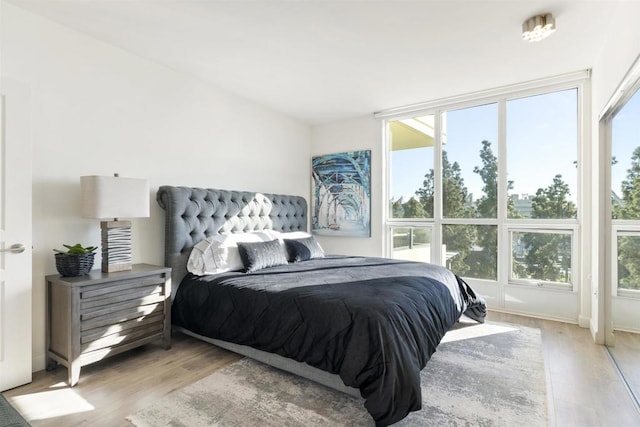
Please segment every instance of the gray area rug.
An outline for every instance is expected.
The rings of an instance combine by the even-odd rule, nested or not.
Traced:
[[[400,421],[396,426],[547,426],[547,406],[545,374],[539,329],[495,323],[481,324],[460,324],[447,334],[421,375],[422,382],[423,408]],[[138,427],[153,426],[262,426],[374,426],[373,421],[363,407],[363,401],[246,358],[221,369],[201,380],[169,395],[147,408],[127,417],[130,422]]]
[[[16,409],[12,407],[5,397],[0,392],[0,426],[5,427],[29,427],[30,425],[19,413]]]

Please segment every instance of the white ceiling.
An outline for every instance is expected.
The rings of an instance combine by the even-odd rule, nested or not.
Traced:
[[[611,1],[540,0],[466,1],[453,0],[389,1],[264,0],[260,1],[128,0],[8,0],[13,4],[136,54],[203,80],[312,125],[326,123],[369,114],[381,110],[500,86],[590,68],[600,51],[610,27],[610,18],[619,3]],[[558,31],[540,44],[521,40],[521,25],[528,17],[545,12],[554,13]]]

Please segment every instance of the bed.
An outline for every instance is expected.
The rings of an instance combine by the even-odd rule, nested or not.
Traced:
[[[482,323],[486,312],[484,301],[461,279],[445,268],[429,264],[379,258],[325,255],[312,235],[307,234],[307,204],[303,197],[202,188],[161,186],[157,193],[157,201],[165,211],[165,264],[172,268],[172,321],[175,329],[238,353],[364,399],[364,405],[378,426],[393,424],[421,407],[420,373],[444,335],[463,314]],[[239,239],[235,250],[240,252],[243,269],[218,269],[193,263],[210,248],[232,239]]]

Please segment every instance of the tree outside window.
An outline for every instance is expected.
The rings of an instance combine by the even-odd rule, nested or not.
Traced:
[[[473,135],[492,134],[497,138],[498,103],[439,113],[444,131],[441,137],[441,188],[436,188],[436,176],[431,160],[416,167],[426,171],[423,176],[422,185],[411,194],[392,194],[389,207],[393,219],[419,219],[433,223],[440,229],[442,245],[447,248],[443,263],[458,275],[480,279],[497,280],[498,253],[509,248],[499,248],[498,231],[504,225],[514,226],[521,219],[533,231],[532,224],[540,224],[541,228],[549,227],[550,220],[573,220],[577,218],[576,194],[577,168],[577,89],[572,89],[535,96],[501,101],[508,114],[507,164],[510,174],[499,170],[498,151],[495,141],[481,136],[473,141]],[[510,233],[514,237],[511,269],[513,277],[532,281],[571,282],[573,230],[554,232],[522,232]],[[499,216],[498,207],[500,199],[506,200],[506,212]],[[500,194],[499,181],[506,176],[506,194]],[[441,202],[441,214],[439,218],[434,215],[436,200]],[[396,171],[395,180],[401,179],[392,154],[391,169]],[[392,192],[401,186],[393,183]],[[502,217],[515,223],[503,222]],[[493,117],[494,125],[487,124]],[[484,126],[476,124],[483,119]],[[467,126],[466,132],[458,131]],[[405,169],[409,163],[401,163]]]

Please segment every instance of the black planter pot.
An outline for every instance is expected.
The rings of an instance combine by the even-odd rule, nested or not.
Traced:
[[[65,254],[59,253],[55,254],[56,266],[57,271],[61,276],[70,277],[82,276],[88,274],[91,269],[92,269],[94,261],[95,253],[91,252],[86,254]]]

